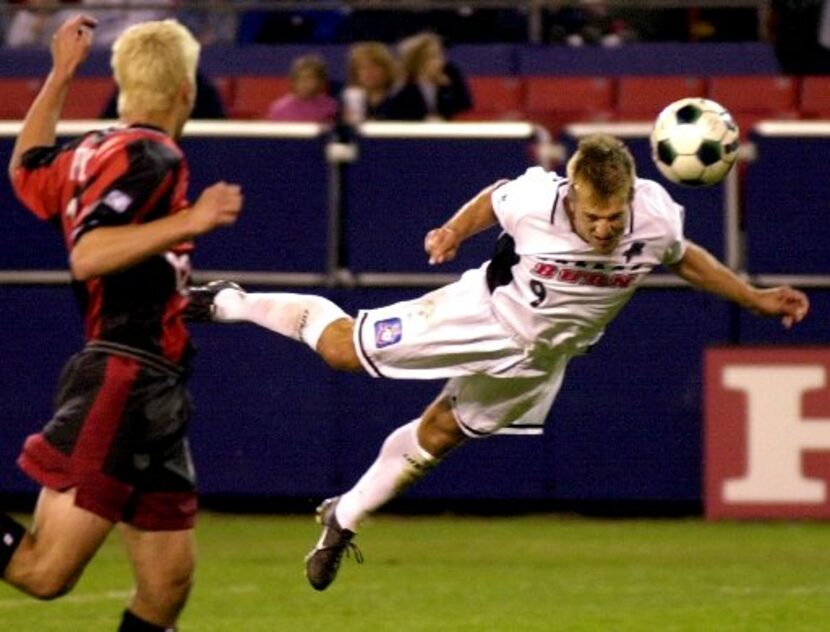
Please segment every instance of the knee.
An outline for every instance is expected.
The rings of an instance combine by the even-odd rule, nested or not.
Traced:
[[[460,429],[450,408],[438,407],[434,406],[426,411],[417,429],[418,444],[425,450],[436,457],[441,457],[467,440],[467,436]]]
[[[165,613],[178,613],[186,602],[194,583],[194,574],[192,568],[184,568],[169,572],[162,576],[141,581],[137,587],[137,595],[142,602],[153,604],[161,611]]]
[[[339,344],[341,345],[321,347],[318,350],[319,354],[330,368],[340,371],[353,372],[362,370],[362,366],[351,344]]]
[[[81,573],[72,576],[62,575],[50,570],[51,569],[35,569],[25,578],[25,582],[20,586],[26,593],[39,600],[45,601],[49,601],[57,599],[69,593],[77,583]]]
[[[353,322],[348,319],[340,319],[330,324],[322,333],[316,347],[318,353],[328,366],[336,370],[353,372],[362,370],[362,366],[357,356],[353,339]]]

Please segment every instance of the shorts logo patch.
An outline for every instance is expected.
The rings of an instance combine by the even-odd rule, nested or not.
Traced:
[[[375,337],[375,343],[377,348],[383,348],[395,344],[401,340],[402,336],[402,323],[400,318],[390,318],[374,323]]]

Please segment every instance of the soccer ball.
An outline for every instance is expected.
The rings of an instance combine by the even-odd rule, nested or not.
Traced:
[[[729,172],[737,158],[739,145],[739,129],[728,110],[716,102],[702,98],[684,98],[670,104],[661,111],[656,120],[650,136],[652,158],[662,175],[673,182],[689,186],[708,186],[720,182]]]

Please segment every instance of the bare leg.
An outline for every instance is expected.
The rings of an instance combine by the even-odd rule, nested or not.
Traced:
[[[136,580],[136,589],[129,605],[129,610],[146,622],[163,627],[173,627],[185,605],[192,586],[195,563],[195,542],[192,530],[168,531],[143,531],[128,525],[120,524],[119,531],[125,542]]]
[[[24,537],[11,559],[4,574],[4,580],[22,591],[41,599],[52,599],[67,593],[77,582],[86,566],[104,541],[114,525],[110,522],[74,505],[75,491],[59,492],[44,488],[39,497],[31,529]]]

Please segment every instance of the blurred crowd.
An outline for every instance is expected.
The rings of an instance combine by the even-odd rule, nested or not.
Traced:
[[[425,30],[436,32],[447,43],[535,42],[575,46],[590,45],[614,46],[631,41],[729,41],[758,39],[768,33],[763,12],[806,13],[813,7],[825,4],[827,0],[759,0],[757,7],[696,8],[690,1],[688,8],[663,8],[656,10],[647,3],[615,3],[604,0],[575,0],[551,3],[540,10],[537,20],[532,20],[528,12],[529,3],[517,2],[514,8],[477,7],[475,2],[459,2],[457,8],[448,8],[390,9],[390,2],[379,3],[377,7],[351,8],[346,2],[341,9],[251,9],[252,4],[236,0],[212,0],[209,9],[199,8],[199,3],[178,0],[0,0],[6,44],[10,46],[42,45],[54,26],[70,12],[88,5],[101,23],[99,42],[105,46],[127,24],[151,18],[175,16],[193,31],[203,43],[265,44],[272,43],[349,43],[368,40],[391,43]],[[150,4],[168,8],[136,8]]]

